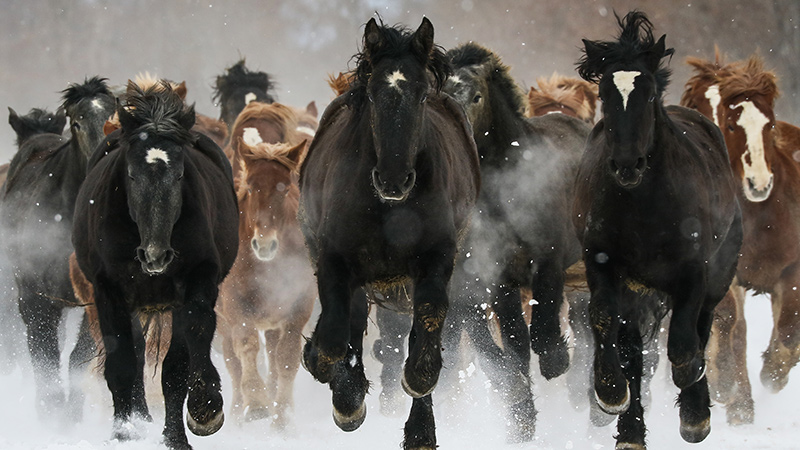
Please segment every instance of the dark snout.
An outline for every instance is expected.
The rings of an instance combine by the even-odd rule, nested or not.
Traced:
[[[380,198],[385,201],[396,202],[401,202],[405,200],[414,186],[416,179],[416,173],[414,168],[407,172],[400,172],[392,176],[388,176],[379,172],[377,168],[373,168],[372,173],[372,182]]]
[[[149,246],[145,248],[143,247],[137,247],[137,259],[140,261],[143,272],[149,275],[157,275],[165,272],[169,264],[173,261],[175,254],[171,248],[161,248],[157,246]]]
[[[611,172],[615,179],[618,185],[624,188],[632,188],[639,185],[647,166],[646,158],[641,157],[635,158],[613,158],[609,159],[609,164]]]

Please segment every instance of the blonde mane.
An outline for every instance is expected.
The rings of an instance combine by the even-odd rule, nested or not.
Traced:
[[[338,76],[334,76],[333,74],[328,74],[328,84],[337,96],[339,96],[343,94],[349,90],[355,77],[355,72],[347,72],[345,73],[339,72]]]
[[[595,117],[598,94],[597,86],[584,80],[573,77],[564,76],[554,72],[549,79],[537,78],[538,90],[532,87],[528,94],[528,106],[524,115],[529,117],[533,116],[535,111],[547,107],[565,107],[575,112],[576,117],[587,122],[593,122]]]
[[[266,120],[271,121],[278,125],[284,132],[285,142],[294,143],[297,139],[297,134],[298,120],[296,112],[291,107],[278,103],[267,103],[252,101],[240,113],[233,125],[232,130],[237,130],[246,122],[250,120]]]

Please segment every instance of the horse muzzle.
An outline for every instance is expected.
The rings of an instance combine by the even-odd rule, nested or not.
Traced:
[[[754,177],[746,177],[745,176],[743,186],[745,197],[752,202],[761,202],[765,200],[770,196],[773,187],[774,177],[771,173],[765,183],[758,183]]]
[[[271,261],[277,256],[279,248],[279,241],[275,233],[272,233],[272,235],[267,237],[259,236],[254,237],[251,241],[251,246],[256,257],[261,261]]]
[[[169,265],[174,260],[175,253],[173,249],[169,248],[164,249],[157,246],[150,245],[146,247],[138,247],[136,250],[138,259],[141,265],[142,271],[146,274],[153,276],[163,274]]]
[[[634,164],[618,164],[613,158],[610,162],[611,170],[616,183],[621,187],[627,189],[634,188],[640,184],[647,166],[645,158],[638,158]]]
[[[385,179],[381,175],[377,168],[373,168],[372,173],[372,182],[380,199],[385,202],[404,202],[415,185],[416,177],[416,172],[413,168],[402,176],[389,179]],[[397,179],[402,181],[394,180]]]

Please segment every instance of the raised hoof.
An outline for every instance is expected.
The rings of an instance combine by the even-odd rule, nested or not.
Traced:
[[[682,390],[687,388],[702,379],[705,375],[706,366],[703,357],[695,357],[690,361],[680,365],[672,364],[672,379],[675,386]]]
[[[267,407],[259,406],[261,407],[248,407],[244,415],[243,420],[247,422],[262,420],[270,417],[270,413]]]
[[[595,389],[595,397],[597,404],[601,410],[608,414],[617,415],[626,412],[630,405],[630,389],[628,384],[626,380],[626,389],[625,394],[623,398],[620,402],[616,403],[608,403],[603,401]]]
[[[562,338],[558,340],[557,344],[551,347],[550,349],[539,354],[539,363],[540,373],[548,380],[558,377],[567,372],[570,363],[568,349],[566,344]]]
[[[352,432],[359,428],[363,423],[365,419],[367,411],[365,402],[362,402],[359,408],[351,415],[347,415],[340,413],[334,406],[333,411],[333,418],[336,425],[342,430],[346,432]]]
[[[407,370],[404,370],[401,380],[401,385],[406,393],[413,398],[421,398],[430,394],[436,386],[438,379],[438,375],[431,380],[423,380],[418,377],[414,383],[410,383],[406,376]],[[415,385],[413,388],[411,384]]]
[[[117,440],[120,442],[124,442],[142,439],[139,433],[136,429],[133,423],[129,421],[116,421],[113,426],[112,439]]]
[[[303,367],[319,382],[325,384],[329,383],[333,375],[333,369],[335,362],[343,358],[334,359],[327,356],[320,352],[318,348],[313,345],[311,340],[307,340],[304,347],[301,362]]]
[[[728,424],[732,426],[746,425],[754,423],[754,404],[752,398],[744,401],[732,403],[726,406],[726,419]]]
[[[222,410],[219,410],[211,419],[204,423],[199,422],[193,418],[191,413],[187,415],[187,426],[192,433],[198,436],[208,436],[217,432],[222,426],[224,422],[224,414]]]
[[[642,444],[638,443],[617,442],[615,446],[615,450],[646,450],[646,446]]]
[[[768,370],[765,366],[760,373],[760,378],[762,385],[768,389],[772,393],[779,393],[788,383],[788,374],[782,371],[775,371],[778,373]]]
[[[710,417],[697,424],[691,424],[685,423],[682,419],[680,426],[680,435],[687,443],[698,443],[703,441],[710,433]]]

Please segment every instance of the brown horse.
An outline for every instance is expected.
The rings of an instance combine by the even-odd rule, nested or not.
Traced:
[[[525,113],[525,117],[531,117],[554,113],[562,113],[582,120],[590,124],[594,124],[598,94],[597,86],[578,78],[564,76],[554,72],[548,80],[542,77],[537,78],[538,90],[531,86],[528,96],[528,103]]]
[[[328,79],[328,84],[337,96],[341,95],[348,91],[352,84],[355,77],[355,72],[347,72],[345,73],[339,72],[338,76],[334,76],[331,74],[329,74]]]
[[[290,419],[288,411],[293,406],[293,383],[300,364],[301,333],[312,312],[316,293],[314,273],[308,260],[297,218],[299,196],[297,171],[306,151],[305,140],[296,144],[246,143],[240,138],[233,157],[238,162],[234,169],[240,213],[238,257],[221,290],[221,300],[217,309],[226,363],[233,380],[233,397],[231,414],[235,419],[254,420],[273,416],[273,428],[284,429]],[[294,120],[290,109],[277,103],[267,104],[251,102],[240,117],[255,105],[265,107],[261,110],[284,115],[282,139],[294,140]],[[268,378],[266,384],[258,373],[257,356],[260,349],[259,335],[263,331],[269,364]]]
[[[714,323],[714,342],[708,353],[712,362],[709,374],[718,402],[726,404],[728,422],[732,424],[752,423],[754,414],[753,401],[746,366],[746,327],[743,309],[745,290],[750,289],[760,293],[769,293],[772,301],[774,325],[760,377],[763,384],[774,392],[780,391],[788,382],[788,371],[800,361],[800,295],[795,288],[800,280],[800,243],[800,226],[796,219],[800,213],[800,204],[797,200],[800,189],[800,167],[793,154],[800,144],[800,128],[775,120],[774,103],[779,94],[774,73],[764,70],[763,61],[754,56],[743,62],[722,65],[718,52],[715,63],[694,59],[687,60],[697,73],[687,83],[681,103],[691,105],[717,122],[725,137],[733,172],[743,185],[738,191],[743,213],[745,234],[736,278],[727,296],[717,308]]]

